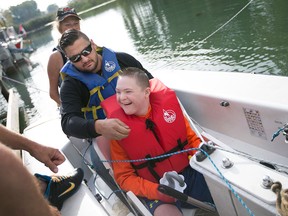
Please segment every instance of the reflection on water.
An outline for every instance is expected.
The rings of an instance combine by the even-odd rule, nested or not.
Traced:
[[[81,15],[81,28],[97,45],[110,47],[116,51],[124,51],[136,57],[152,73],[159,68],[197,70],[221,71],[270,74],[287,76],[288,42],[288,18],[286,10],[288,6],[288,0],[271,1],[267,0],[236,0],[232,1],[224,0],[183,0],[179,1],[171,0],[118,0],[110,4]],[[31,55],[31,61],[39,63],[39,66],[32,70],[31,76],[23,78],[27,86],[25,90],[17,88],[23,100],[31,118],[37,118],[51,108],[56,110],[56,105],[48,96],[48,81],[46,69],[48,58],[60,35],[49,27],[39,32],[30,35],[34,46],[38,47],[37,51]],[[248,3],[250,3],[245,9],[241,11]]]
[[[151,1],[127,1],[121,0],[120,3],[125,24],[134,43],[138,51],[146,57],[156,67],[201,70],[248,72],[268,74],[287,75],[287,71],[283,64],[287,58],[287,45],[288,21],[285,8],[288,6],[288,2],[284,0],[275,2],[271,1],[254,1],[244,10],[230,22],[211,37],[203,42],[201,41],[223,25],[246,5],[249,1],[229,1],[225,0],[205,1],[190,0],[180,1],[167,0]],[[160,61],[163,65],[158,65]]]

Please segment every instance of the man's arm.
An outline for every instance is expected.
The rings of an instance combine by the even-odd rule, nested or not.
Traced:
[[[35,178],[25,169],[19,158],[16,157],[11,151],[11,150],[0,143],[0,156],[1,160],[0,167],[2,173],[0,176],[0,189],[1,193],[0,200],[1,206],[0,211],[0,215],[19,216],[17,215],[36,216],[61,216],[60,212],[55,208],[49,205],[41,193]],[[2,134],[1,132],[1,140],[2,138]]]
[[[0,125],[0,142],[1,142],[9,147],[13,149],[25,150],[29,152],[29,153],[34,151],[34,149],[38,147],[40,144],[33,141],[13,131],[8,129],[2,125]]]
[[[58,170],[57,166],[61,164],[65,161],[65,158],[63,154],[58,150],[53,148],[47,147],[25,137],[15,132],[8,129],[2,125],[0,125],[0,142],[9,147],[14,149],[18,149],[25,150],[38,160],[43,163],[48,167],[54,172],[58,172]]]
[[[117,140],[126,137],[131,130],[122,122],[117,119],[101,120],[93,121],[95,120],[88,120],[84,118],[84,114],[81,110],[82,107],[85,107],[88,102],[89,98],[89,92],[86,86],[81,82],[70,77],[66,77],[62,84],[60,92],[62,105],[61,110],[62,117],[61,122],[62,129],[65,134],[69,136],[73,136],[79,138],[94,138],[100,135],[102,135],[109,139],[112,138]]]
[[[85,120],[83,112],[80,110],[87,105],[89,100],[89,91],[87,87],[81,82],[71,77],[65,77],[60,90],[61,106],[61,116],[62,114],[61,123],[62,129],[64,133],[68,136],[73,136],[79,138],[94,138],[100,135],[96,133],[94,126],[94,120]]]
[[[100,135],[95,130],[95,125],[94,127],[95,121],[93,120],[86,120],[85,118],[75,114],[76,113],[69,113],[67,114],[63,114],[61,120],[61,124],[63,132],[68,136],[71,136],[79,138],[94,138]]]

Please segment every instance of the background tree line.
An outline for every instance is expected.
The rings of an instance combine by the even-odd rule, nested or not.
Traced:
[[[4,19],[0,22],[7,26],[14,26],[15,30],[18,32],[19,25],[21,24],[27,32],[36,30],[45,26],[49,23],[53,22],[56,17],[56,12],[59,8],[56,4],[52,4],[48,6],[46,11],[39,11],[37,4],[34,0],[28,0],[16,6],[11,6],[8,10],[0,11]],[[77,12],[79,12],[103,3],[109,0],[70,0],[67,6],[75,8]]]

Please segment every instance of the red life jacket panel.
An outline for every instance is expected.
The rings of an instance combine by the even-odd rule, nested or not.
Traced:
[[[150,80],[150,86],[151,90],[150,97],[150,103],[152,108],[150,118],[141,117],[133,115],[126,115],[116,100],[116,95],[110,97],[103,101],[101,105],[105,111],[108,118],[117,118],[127,124],[131,129],[131,131],[128,137],[118,141],[128,155],[130,160],[147,159],[182,150],[187,143],[187,133],[183,114],[175,92],[167,87],[157,79],[155,78]],[[146,179],[157,183],[166,171],[173,171],[180,172],[189,165],[188,154],[186,153],[181,153],[166,157],[161,157],[157,159],[133,162],[132,165],[136,170],[138,175]]]

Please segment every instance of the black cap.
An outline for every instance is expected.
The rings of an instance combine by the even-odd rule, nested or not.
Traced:
[[[64,20],[66,18],[70,16],[72,16],[77,17],[80,21],[81,19],[76,12],[74,8],[64,7],[66,8],[59,8],[57,12],[56,19],[56,20],[60,22]]]

